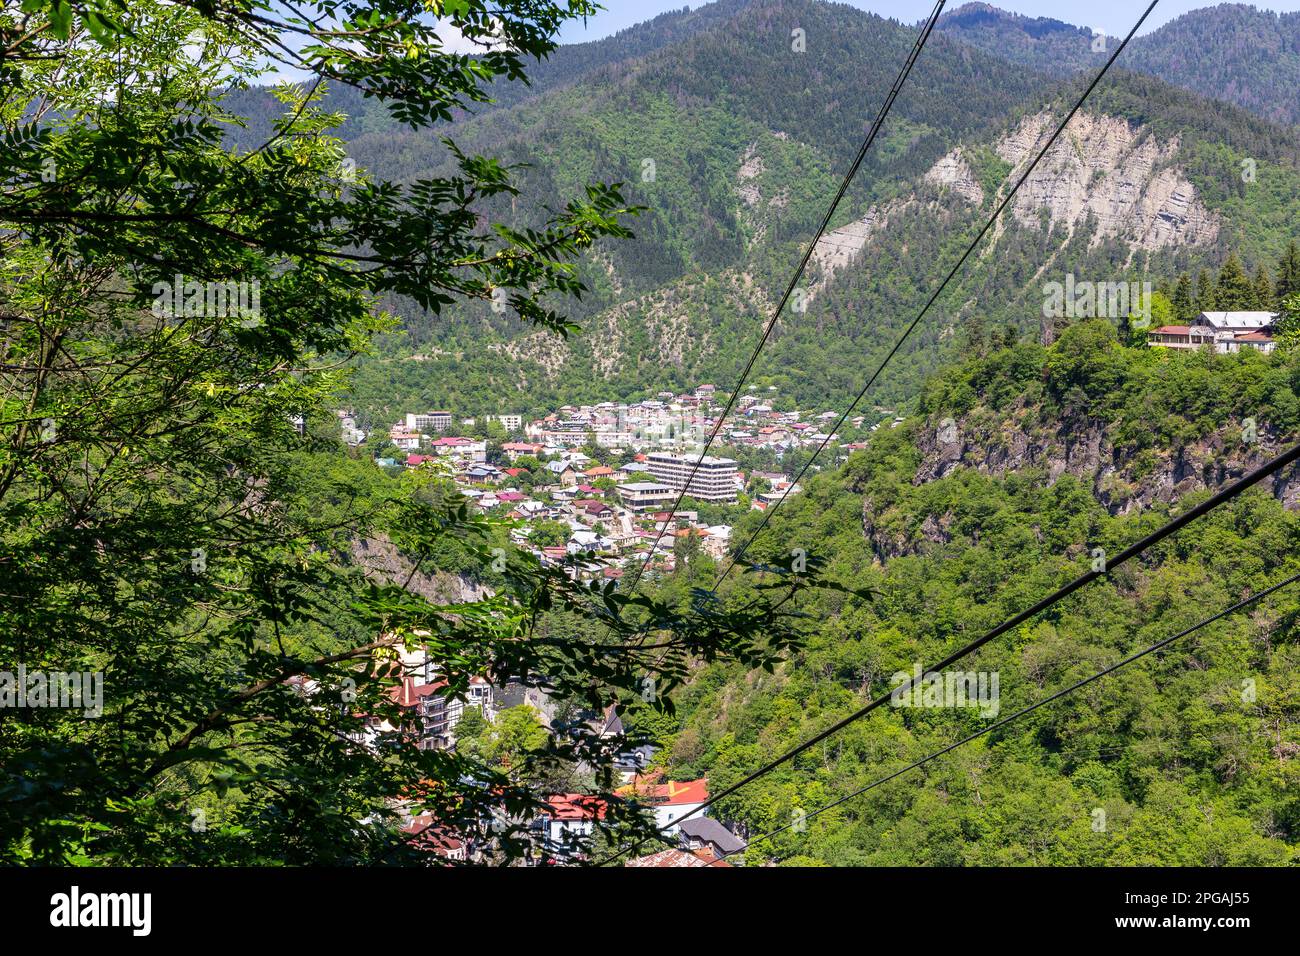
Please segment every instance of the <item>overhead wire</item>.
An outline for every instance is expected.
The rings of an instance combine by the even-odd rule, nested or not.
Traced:
[[[746,841],[746,847],[724,853],[717,862],[741,852],[755,844],[798,826],[810,819],[881,786],[958,748],[1003,727],[1100,679],[1220,620],[1246,608],[1300,580],[1300,574],[1294,574],[1177,633],[1158,641],[1087,677],[1067,686],[1036,702],[967,736],[837,799],[801,816],[799,822],[794,821]]]

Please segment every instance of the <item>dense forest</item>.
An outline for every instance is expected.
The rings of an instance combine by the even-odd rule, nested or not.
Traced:
[[[1269,121],[1294,124],[1300,121],[1300,53],[1300,12],[1278,13],[1239,3],[1221,3],[1194,10],[1135,40],[1126,65],[1203,96],[1239,105]],[[1119,23],[1075,26],[1045,17],[1031,17],[1008,13],[986,3],[968,3],[944,15],[938,28],[954,38],[1042,72],[1060,75],[1095,67],[1118,40]],[[1110,37],[1096,32],[1110,29]]]
[[[808,608],[820,625],[791,661],[770,674],[719,665],[704,669],[679,696],[677,716],[642,718],[664,747],[663,762],[679,780],[705,773],[717,789],[891,688],[890,679],[967,641],[1077,574],[1097,546],[1114,553],[1300,432],[1300,368],[1295,357],[1187,355],[1121,346],[1108,322],[1073,325],[1049,350],[1030,342],[996,349],[945,370],[926,385],[917,416],[875,438],[841,468],[815,477],[805,493],[787,502],[753,548],[760,563],[800,546],[825,559],[830,577],[867,587],[869,599],[831,595]],[[1286,592],[949,755],[749,849],[747,864],[773,860],[789,865],[1259,865],[1293,863],[1300,832],[1296,716],[1300,655],[1296,653],[1297,597]],[[1002,717],[1297,570],[1297,482],[1293,476],[1195,524],[1143,558],[978,652],[964,668],[1000,675]],[[978,729],[990,719],[974,709],[885,709],[852,726],[723,803],[718,814],[752,837],[776,829]],[[938,448],[937,422],[951,415],[960,425],[959,451]],[[1241,421],[1259,422],[1261,443],[1243,443]],[[1080,453],[1099,442],[1098,459]]]

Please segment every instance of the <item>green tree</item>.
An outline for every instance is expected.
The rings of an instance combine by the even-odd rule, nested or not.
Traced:
[[[1198,313],[1196,305],[1192,282],[1187,273],[1182,273],[1178,278],[1172,301],[1175,319],[1181,323],[1187,323],[1194,319]]]
[[[1275,290],[1273,282],[1266,268],[1261,264],[1256,271],[1254,283],[1253,309],[1260,311],[1272,311],[1275,306]]]
[[[560,547],[565,545],[572,536],[572,532],[567,524],[556,521],[544,520],[533,523],[529,532],[529,541],[539,547]]]
[[[1213,278],[1207,270],[1203,270],[1198,273],[1197,282],[1196,313],[1218,310],[1220,308]]]
[[[539,757],[546,751],[549,735],[539,718],[537,711],[529,705],[523,704],[500,711],[486,731],[477,737],[477,749],[480,756],[492,766],[502,768],[512,782],[519,783],[525,780],[529,770],[529,762]]]
[[[1294,353],[1300,346],[1300,291],[1289,296],[1282,302],[1279,317],[1275,324],[1274,331],[1274,337],[1277,341],[1279,351],[1286,353]]]
[[[1226,311],[1249,310],[1254,306],[1255,290],[1244,268],[1235,253],[1230,253],[1219,273],[1215,296],[1216,305],[1218,309]]]
[[[456,744],[457,750],[482,757],[482,740],[489,732],[491,725],[484,714],[481,707],[466,705],[460,719],[455,728]]]
[[[1277,302],[1280,303],[1291,295],[1300,292],[1300,245],[1293,239],[1289,244],[1279,263],[1277,280],[1275,292]]]
[[[671,688],[689,653],[759,662],[796,644],[794,623],[770,592],[743,618],[659,605],[587,588],[505,547],[503,525],[477,516],[434,472],[389,476],[342,448],[325,425],[347,401],[348,364],[396,325],[381,304],[403,296],[436,317],[456,303],[504,301],[513,321],[560,333],[574,331],[562,308],[584,289],[574,264],[597,241],[630,236],[619,188],[595,183],[570,200],[543,195],[526,227],[497,220],[521,195],[508,168],[447,143],[445,173],[392,184],[351,165],[335,132],[340,117],[320,104],[326,86],[367,93],[405,125],[428,128],[474,106],[553,49],[559,26],[596,8],[584,0],[444,4],[437,20],[398,0],[326,5],[331,15],[305,23],[288,3],[28,0],[0,11],[0,577],[0,658],[37,670],[102,674],[102,709],[47,708],[0,720],[0,860],[9,863],[356,863],[401,857],[406,844],[392,831],[394,795],[402,794],[449,825],[473,826],[492,805],[529,806],[537,795],[463,755],[416,749],[400,730],[373,737],[369,716],[406,728],[410,716],[397,708],[398,646],[423,646],[454,694],[476,674],[532,675],[597,707],[631,691],[662,661]],[[267,135],[246,149],[227,136],[241,121],[228,95],[262,79],[270,63],[290,68],[307,82],[277,85]],[[605,759],[580,727],[551,745],[559,758],[598,764]],[[479,571],[501,585],[480,602],[438,582]],[[626,650],[647,617],[670,652]],[[193,808],[219,808],[220,824],[200,833],[191,827]],[[587,622],[529,640],[548,615]],[[475,52],[453,52],[442,39],[450,30]]]

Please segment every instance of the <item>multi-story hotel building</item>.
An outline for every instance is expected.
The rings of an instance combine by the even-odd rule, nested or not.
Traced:
[[[407,413],[406,418],[406,428],[423,433],[435,433],[447,431],[451,425],[451,411],[433,411],[426,413]]]
[[[677,491],[685,490],[686,495],[701,501],[730,503],[737,501],[736,462],[731,459],[707,456],[701,459],[696,456],[664,453],[652,453],[647,456],[647,472]]]

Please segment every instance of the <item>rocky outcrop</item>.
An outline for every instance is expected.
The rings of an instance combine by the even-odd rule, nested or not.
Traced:
[[[1110,239],[1127,243],[1130,252],[1212,244],[1219,236],[1220,219],[1206,207],[1176,160],[1181,146],[1176,138],[1160,143],[1151,131],[1108,115],[1080,113],[1026,180],[1009,209],[1020,225],[1042,229],[1045,211],[1047,228],[1061,228],[1071,235],[1086,223],[1092,222],[1091,246]],[[827,232],[814,249],[812,263],[816,277],[809,292],[814,296],[838,270],[848,267],[862,251],[901,212],[922,201],[915,195],[870,208],[864,217]],[[995,153],[1013,168],[1005,183],[1014,183],[1041,149],[1060,119],[1046,111],[1028,118],[994,145]],[[984,206],[987,196],[964,150],[958,147],[941,158],[923,176],[925,184],[955,195],[970,206]],[[747,155],[745,170],[755,161]]]
[[[736,190],[741,202],[739,217],[746,227],[746,246],[753,247],[766,237],[771,223],[778,212],[788,206],[789,198],[787,191],[782,189],[767,197],[763,194],[759,180],[766,171],[767,166],[759,147],[759,142],[750,144],[741,158],[741,164],[736,175]]]
[[[973,205],[979,206],[984,203],[985,193],[960,149],[955,149],[937,162],[925,175],[925,180],[934,185],[949,189]]]
[[[1096,420],[1073,420],[1046,427],[1026,423],[1029,413],[1021,410],[997,421],[965,419],[954,428],[932,421],[917,434],[916,445],[923,456],[914,479],[915,485],[938,480],[963,467],[999,478],[1030,469],[1040,469],[1050,485],[1069,474],[1083,483],[1112,515],[1136,514],[1158,505],[1175,503],[1198,491],[1217,491],[1269,461],[1287,447],[1278,434],[1266,427],[1260,430],[1257,443],[1243,443],[1236,424],[1175,449],[1139,456],[1115,447],[1104,424]],[[883,562],[950,542],[951,514],[928,514],[917,528],[900,527],[892,513],[880,513],[870,498],[865,499],[862,514],[863,533],[877,558]],[[1261,484],[1289,510],[1300,510],[1300,466],[1293,466]]]
[[[1150,131],[1113,116],[1079,113],[1023,185],[1012,205],[1012,212],[1022,225],[1038,227],[1041,209],[1048,212],[1051,226],[1061,226],[1070,233],[1091,216],[1097,225],[1091,243],[1113,238],[1125,240],[1134,248],[1152,251],[1173,246],[1207,245],[1219,237],[1219,219],[1203,204],[1184,172],[1174,164],[1180,148],[1177,138],[1161,143]],[[1014,167],[1013,178],[1037,155],[1059,121],[1045,111],[1029,118],[997,145],[998,155]]]
[[[872,206],[862,218],[825,233],[814,248],[810,262],[816,277],[811,290],[813,294],[824,287],[835,272],[850,265],[855,258],[876,234],[888,227],[891,218],[912,204],[914,199],[892,201],[882,207]]]
[[[1231,426],[1173,450],[1155,450],[1149,455],[1135,456],[1128,450],[1116,449],[1104,424],[1096,420],[1066,421],[1045,429],[1027,428],[1005,420],[994,426],[966,421],[957,424],[955,441],[940,442],[938,429],[919,435],[917,444],[924,457],[914,480],[919,483],[935,480],[962,466],[999,477],[1026,469],[1041,468],[1050,484],[1068,474],[1085,483],[1113,516],[1146,510],[1154,505],[1171,503],[1199,490],[1218,490],[1275,457],[1284,447],[1276,433],[1262,427],[1257,443],[1241,442],[1239,426]],[[1289,508],[1300,506],[1300,469],[1291,468],[1270,484],[1271,492]]]
[[[381,585],[397,585],[436,604],[450,604],[479,601],[491,596],[491,590],[467,576],[437,572],[430,574],[415,569],[414,564],[383,534],[370,538],[352,540],[350,547],[352,559],[362,570],[368,578]]]

